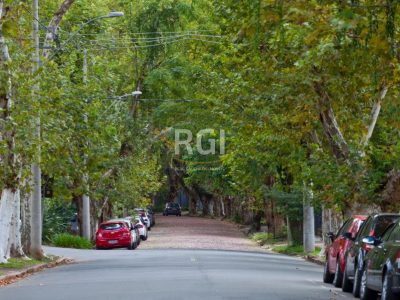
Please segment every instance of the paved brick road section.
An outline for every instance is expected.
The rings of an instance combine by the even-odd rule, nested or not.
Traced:
[[[141,243],[138,249],[203,249],[226,250],[240,251],[265,252],[265,251],[245,236],[234,224],[224,221],[195,217],[183,216],[181,217],[156,215],[156,224],[149,233],[149,237],[147,241]]]

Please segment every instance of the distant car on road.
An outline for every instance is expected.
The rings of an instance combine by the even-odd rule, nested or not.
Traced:
[[[331,231],[328,235],[332,242],[325,250],[325,255],[326,259],[323,277],[323,281],[326,283],[333,283],[337,287],[341,287],[342,283],[342,278],[345,267],[345,254],[352,245],[357,234],[362,224],[368,217],[364,215],[355,215],[347,220],[339,230],[335,236]]]
[[[163,213],[164,216],[172,215],[181,216],[181,208],[179,204],[174,202],[169,202],[168,204],[167,202],[165,209]]]
[[[98,231],[96,233],[96,249],[102,249],[122,247],[126,247],[129,249],[134,249],[135,245],[134,244],[134,238],[131,232],[131,228],[129,226],[128,222],[121,220],[112,220],[100,224]]]
[[[375,247],[364,243],[363,239],[368,236],[376,238],[380,238],[387,228],[392,224],[399,220],[400,214],[393,214],[381,213],[369,216],[360,229],[353,244],[348,251],[346,255],[346,262],[343,277],[342,290],[346,292],[352,292],[355,297],[359,297],[360,286],[361,282],[361,274],[364,267],[363,263],[368,252]]]
[[[391,300],[400,299],[400,223],[396,222],[387,229],[381,238],[377,238],[370,236],[364,238],[363,243],[375,248],[367,254],[364,262],[364,266],[361,276],[360,297],[362,300],[373,299],[377,299],[377,294],[381,292],[381,300]]]

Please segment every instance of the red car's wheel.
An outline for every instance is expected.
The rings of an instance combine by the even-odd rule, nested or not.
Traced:
[[[332,283],[333,281],[333,274],[330,274],[329,269],[329,262],[327,257],[326,260],[324,267],[323,280],[324,283]]]

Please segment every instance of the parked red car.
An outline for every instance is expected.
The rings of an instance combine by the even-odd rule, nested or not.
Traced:
[[[356,236],[362,224],[367,218],[369,216],[359,215],[355,215],[347,220],[339,230],[337,234],[335,235],[331,232],[326,235],[331,239],[332,243],[325,249],[325,255],[326,259],[323,277],[323,281],[326,283],[333,283],[336,287],[340,287],[342,283],[346,260],[345,261],[345,256],[348,250],[353,244]]]
[[[123,221],[108,221],[100,224],[98,231],[96,233],[96,248],[99,249],[113,248],[122,247],[128,247],[128,249],[134,249],[133,245],[134,241],[131,233],[131,229],[127,223]]]

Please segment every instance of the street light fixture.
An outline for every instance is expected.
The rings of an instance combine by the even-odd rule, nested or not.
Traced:
[[[111,12],[110,12],[108,16],[105,17],[108,18],[123,17],[124,15],[124,13],[122,12],[117,12],[113,11]]]

